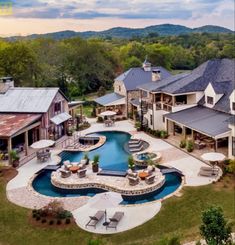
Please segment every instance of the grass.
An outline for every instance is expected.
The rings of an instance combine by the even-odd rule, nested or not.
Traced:
[[[178,234],[182,240],[187,241],[194,240],[199,238],[199,227],[201,220],[201,212],[210,205],[214,204],[219,205],[223,208],[226,218],[235,223],[234,214],[234,187],[231,179],[229,187],[227,178],[225,186],[223,182],[206,186],[198,187],[185,187],[183,190],[183,196],[170,198],[163,202],[161,210],[153,219],[141,226],[129,231],[113,235],[97,235],[88,233],[75,226],[70,227],[63,230],[54,228],[44,228],[36,227],[29,223],[28,219],[30,211],[24,208],[16,206],[8,201],[5,194],[5,180],[0,176],[0,198],[1,202],[0,209],[0,245],[49,245],[55,243],[58,245],[70,244],[71,245],[75,244],[84,245],[89,244],[89,240],[99,239],[102,245],[120,244],[125,245],[129,244],[134,245],[140,244],[157,245],[159,240],[167,236]]]

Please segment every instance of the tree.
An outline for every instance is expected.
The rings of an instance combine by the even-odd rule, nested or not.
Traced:
[[[202,224],[200,227],[200,232],[206,241],[208,245],[227,245],[231,244],[231,225],[225,220],[222,209],[219,207],[214,206],[210,207],[202,213]]]

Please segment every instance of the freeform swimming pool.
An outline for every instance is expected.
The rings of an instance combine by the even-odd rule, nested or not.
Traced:
[[[106,143],[99,148],[89,152],[89,156],[92,160],[93,155],[100,154],[100,167],[104,169],[120,171],[125,171],[128,167],[127,161],[129,154],[125,151],[124,146],[130,139],[130,135],[124,132],[100,132],[93,135],[102,135],[106,136]],[[103,192],[105,190],[97,189],[85,189],[67,190],[59,189],[55,187],[51,184],[51,175],[52,171],[48,170],[45,170],[38,175],[34,180],[32,184],[33,188],[39,193],[47,196],[56,197],[62,197],[85,196],[93,196],[98,193]],[[178,189],[181,184],[181,177],[175,173],[170,173],[165,175],[166,180],[164,185],[156,191],[149,194],[142,195],[134,197],[123,196],[124,199],[123,204],[134,204],[143,203],[160,199],[172,193]],[[80,161],[83,157],[83,152],[70,153],[72,152],[63,152],[61,155],[62,160],[69,160],[72,162],[76,161]]]
[[[103,190],[99,189],[81,189],[71,190],[73,189],[67,190],[59,189],[55,187],[51,184],[51,175],[52,171],[48,170],[44,170],[46,171],[40,173],[34,180],[32,185],[35,190],[39,193],[43,195],[54,197],[64,197],[87,196],[93,196],[98,193],[104,192]],[[148,202],[161,199],[162,198],[172,193],[178,189],[181,184],[181,177],[175,173],[171,173],[169,174],[165,174],[166,181],[162,188],[150,194],[138,196],[136,197],[127,197],[123,196],[124,200],[122,204],[135,204]]]
[[[127,159],[128,159],[129,154],[125,151],[124,146],[129,140],[131,136],[128,133],[115,131],[110,132],[104,131],[106,132],[101,132],[88,135],[90,136],[94,135],[99,136],[104,136],[106,137],[106,141],[104,145],[96,149],[89,152],[89,158],[92,159],[97,153],[100,157],[100,167],[107,170],[126,171],[128,167]],[[62,152],[61,157],[63,162],[65,160],[70,160],[70,162],[78,162],[83,158],[84,154],[83,152]]]

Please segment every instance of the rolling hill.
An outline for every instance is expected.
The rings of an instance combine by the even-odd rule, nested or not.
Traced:
[[[217,26],[208,25],[196,28],[191,28],[184,26],[180,25],[166,24],[151,26],[143,28],[129,28],[117,27],[103,31],[98,32],[92,31],[81,32],[77,32],[69,30],[51,33],[41,34],[34,34],[27,36],[15,36],[7,38],[8,40],[27,39],[33,39],[41,37],[48,38],[56,39],[57,40],[75,37],[79,36],[83,38],[99,37],[108,38],[106,37],[119,38],[125,38],[140,37],[144,37],[150,34],[157,34],[161,36],[165,36],[185,34],[196,33],[234,33],[234,31],[223,27]]]

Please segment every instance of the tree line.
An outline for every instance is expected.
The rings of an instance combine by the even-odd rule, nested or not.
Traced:
[[[191,70],[207,60],[215,58],[235,58],[235,42],[233,34],[203,34],[189,34],[185,35],[161,37],[157,35],[151,34],[144,38],[134,37],[131,40],[110,38],[100,39],[87,39],[75,38],[60,40],[55,40],[47,38],[40,38],[32,40],[25,40],[10,42],[3,39],[0,42],[0,76],[11,76],[15,79],[16,86],[44,86],[48,87],[53,86],[59,86],[65,94],[71,98],[91,92],[95,92],[101,87],[107,89],[111,89],[114,77],[131,67],[137,67],[141,65],[147,55],[149,60],[153,65],[162,66],[170,70]]]

